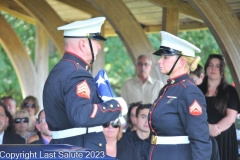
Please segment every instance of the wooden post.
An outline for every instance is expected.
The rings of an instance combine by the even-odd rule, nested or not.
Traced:
[[[38,100],[40,108],[40,111],[43,107],[42,97],[44,84],[48,75],[48,68],[49,50],[49,45],[48,36],[44,29],[39,25],[37,23],[36,28],[36,44],[35,51],[36,49],[35,56],[35,67],[37,75],[38,79],[37,77],[38,82],[35,84],[39,84],[35,87],[38,87]]]
[[[37,82],[37,78],[34,66],[30,57],[27,53],[23,44],[20,39],[11,26],[0,13],[0,22],[1,26],[0,33],[0,43],[3,47],[7,54],[16,72],[20,85],[22,93],[23,98],[24,98],[29,95],[33,95],[33,96],[37,97],[38,90],[36,82]]]
[[[163,15],[162,30],[166,31],[172,34],[177,36],[178,34],[178,29],[179,25],[178,21],[179,17],[178,8],[163,8]]]

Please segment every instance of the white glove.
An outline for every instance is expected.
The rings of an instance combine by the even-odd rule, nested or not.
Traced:
[[[101,99],[105,102],[115,98],[112,97],[102,96]]]
[[[122,116],[126,115],[128,111],[128,107],[126,101],[121,97],[115,97],[117,98],[112,98],[115,99],[117,102],[118,100],[118,102],[120,105],[122,109],[122,114],[121,112]]]

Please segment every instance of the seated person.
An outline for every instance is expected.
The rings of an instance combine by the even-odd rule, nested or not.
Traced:
[[[140,154],[141,158],[141,160],[148,160],[150,147],[151,145],[150,135],[150,131],[148,123],[148,116],[149,110],[152,104],[140,104],[137,109],[136,112],[136,131],[128,132],[124,133],[122,139],[127,141],[128,142],[133,144]]]
[[[6,96],[1,98],[1,102],[6,105],[7,109],[11,115],[14,115],[15,112],[17,107],[16,105],[16,101],[14,100],[12,96]]]
[[[133,131],[137,130],[136,129],[136,111],[137,107],[141,104],[141,102],[137,102],[135,103],[131,103],[128,109],[127,118],[127,127],[126,132]]]
[[[34,134],[36,133],[34,133],[29,131],[29,113],[25,110],[20,110],[16,111],[13,118],[14,118],[14,121],[15,133],[19,135],[25,139],[27,143],[28,138],[32,136]]]
[[[37,122],[36,127],[38,130],[37,134],[34,135],[29,138],[27,142],[29,144],[49,144],[49,142],[50,142],[52,138],[52,134],[50,130],[48,129],[48,125],[47,125],[45,117],[45,114],[44,110],[41,110],[38,115],[38,124]]]
[[[9,116],[10,115],[11,115],[8,111],[6,107],[3,103],[0,102],[0,144],[25,144],[25,139],[18,135],[7,130],[7,129],[9,126],[9,119],[13,117]]]
[[[31,134],[35,134],[36,132],[36,127],[35,127],[37,123],[37,121],[36,116],[39,111],[40,106],[39,106],[37,98],[33,96],[27,96],[22,102],[20,108],[21,109],[26,110],[29,114],[29,131],[34,133]]]
[[[132,144],[121,140],[122,134],[122,128],[121,124],[119,120],[115,121],[116,122],[112,121],[103,125],[103,133],[106,139],[107,144],[106,145],[106,153],[107,155],[115,158],[118,160],[140,160],[140,155]]]

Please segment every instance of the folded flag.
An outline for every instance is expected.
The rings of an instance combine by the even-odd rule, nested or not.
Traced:
[[[103,102],[111,99],[114,99],[114,95],[109,81],[106,73],[104,70],[100,70],[94,79],[96,88],[97,88],[99,95],[100,95]],[[124,111],[124,114],[120,114],[120,115],[115,121],[115,122],[119,120],[120,120],[121,124],[124,126],[126,126],[126,121],[122,116],[126,114],[127,112],[128,108],[127,110],[127,105],[125,106],[121,106],[125,108],[126,112],[126,113]],[[127,103],[124,100],[125,104]]]
[[[95,82],[96,87],[100,96],[101,96],[102,100],[105,101],[113,98],[114,96],[111,86],[106,73],[104,70],[100,70],[96,76],[94,80]]]

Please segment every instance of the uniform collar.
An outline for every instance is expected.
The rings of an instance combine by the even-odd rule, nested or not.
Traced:
[[[66,52],[62,58],[62,59],[66,59],[71,60],[77,63],[78,64],[79,64],[88,71],[89,71],[91,67],[90,64],[89,64],[80,57],[72,53],[68,52]]]
[[[168,79],[167,82],[168,85],[172,85],[180,82],[185,79],[189,79],[189,75],[186,73],[181,75],[180,75],[171,79]]]

